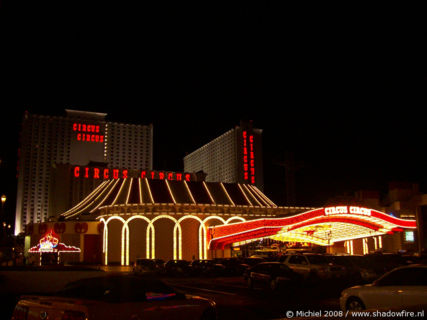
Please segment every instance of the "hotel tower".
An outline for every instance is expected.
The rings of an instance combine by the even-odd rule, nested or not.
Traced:
[[[59,184],[53,182],[61,179],[58,171],[72,171],[74,166],[86,166],[87,168],[95,166],[106,168],[143,169],[151,170],[153,165],[153,125],[140,125],[110,122],[106,120],[107,113],[101,113],[71,110],[66,110],[66,116],[37,115],[26,112],[23,118],[20,140],[18,167],[18,181],[15,226],[15,234],[22,232],[26,224],[46,221],[51,217],[55,217],[61,212],[51,205],[57,200],[52,198]],[[98,182],[94,181],[92,185],[81,191],[77,197],[65,191],[65,197],[71,198],[62,207],[73,205],[87,195]]]

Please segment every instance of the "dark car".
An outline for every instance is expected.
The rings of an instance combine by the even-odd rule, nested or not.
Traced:
[[[163,271],[164,265],[164,261],[160,259],[147,259],[139,258],[134,262],[133,267],[133,272],[138,273],[160,273]]]
[[[289,287],[294,287],[298,284],[302,282],[303,278],[301,275],[293,271],[286,265],[280,262],[262,262],[253,267],[249,269],[245,272],[244,276],[247,282],[249,288],[254,288],[256,286],[268,287],[272,290],[283,289]]]
[[[193,260],[190,264],[191,271],[191,275],[196,276],[209,276],[207,277],[216,276],[220,276],[224,275],[225,271],[225,266],[221,264],[214,260],[209,260],[206,259],[202,260]]]
[[[241,276],[244,272],[250,266],[241,259],[237,258],[218,258],[214,260],[216,261],[216,263],[223,265],[225,269],[224,270],[223,275],[226,276]]]
[[[191,274],[190,262],[186,260],[170,260],[165,263],[164,268],[164,272],[166,275],[173,276],[187,276]]]
[[[365,256],[349,255],[351,256],[327,256],[327,259],[338,265],[344,266],[345,272],[345,278],[348,284],[358,284],[370,282],[381,276],[375,272],[374,267],[369,265],[369,264]]]
[[[148,273],[155,272],[157,271],[157,267],[155,261],[152,259],[138,259],[134,262],[133,267],[133,272],[140,273]]]
[[[216,305],[214,301],[202,297],[185,294],[173,289],[154,277],[143,277],[127,275],[109,275],[83,279],[68,284],[65,288],[51,295],[28,295],[21,297],[15,308],[12,319],[91,319],[95,320],[114,319],[210,319],[216,319]]]

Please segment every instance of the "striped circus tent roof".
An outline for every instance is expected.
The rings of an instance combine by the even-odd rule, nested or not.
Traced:
[[[255,186],[246,184],[197,181],[180,181],[158,180],[143,178],[128,178],[124,179],[117,179],[105,180],[83,200],[75,206],[60,215],[64,220],[82,218],[89,219],[98,216],[101,210],[105,208],[119,206],[132,206],[136,205],[147,206],[170,204],[175,205],[199,205],[268,208],[277,208],[277,206]]]

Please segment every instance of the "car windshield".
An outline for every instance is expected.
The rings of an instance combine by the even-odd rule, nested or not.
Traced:
[[[56,293],[55,295],[65,297],[107,301],[112,302],[126,302],[152,300],[156,300],[174,297],[176,294],[174,290],[159,280],[151,278],[140,278],[128,276],[108,276],[104,277],[100,277],[80,280],[69,284],[62,290]]]

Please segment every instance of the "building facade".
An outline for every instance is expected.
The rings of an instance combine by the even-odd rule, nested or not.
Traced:
[[[151,171],[153,163],[153,125],[139,125],[109,122],[106,119],[107,114],[72,110],[66,110],[66,116],[50,116],[25,113],[23,120],[20,141],[18,168],[18,178],[15,229],[15,234],[22,232],[26,224],[46,221],[60,212],[51,206],[52,201],[51,196],[55,186],[52,182],[53,178],[59,179],[57,170],[63,170],[62,165],[87,166],[92,163],[100,163],[111,168],[146,169]],[[96,185],[91,185],[83,190],[75,191],[82,194],[71,201],[73,205],[82,199]]]
[[[58,241],[80,250],[78,254],[64,254],[60,260],[65,263],[89,263],[130,266],[138,258],[170,260],[182,259],[187,260],[232,257],[240,254],[247,245],[275,241],[281,250],[299,243],[307,248],[324,247],[328,253],[353,254],[367,254],[375,251],[392,252],[411,247],[400,236],[410,232],[416,232],[417,224],[415,219],[402,219],[378,210],[349,204],[318,208],[300,207],[278,207],[255,186],[248,184],[238,184],[193,180],[188,176],[172,176],[163,175],[153,179],[141,174],[130,177],[105,180],[77,205],[62,213],[57,221],[28,225],[26,243],[28,252],[50,234],[56,234]],[[35,263],[40,262],[39,254],[28,257]],[[411,249],[416,250],[416,244],[412,241]]]
[[[184,171],[189,172],[203,171],[207,174],[206,181],[211,182],[242,183],[254,185],[263,191],[263,174],[262,151],[262,129],[257,129],[252,127],[252,123],[242,121],[239,127],[237,126],[198,149],[184,157]]]

